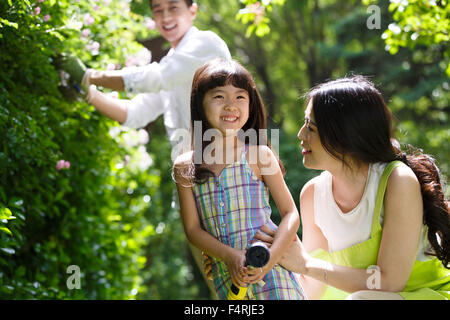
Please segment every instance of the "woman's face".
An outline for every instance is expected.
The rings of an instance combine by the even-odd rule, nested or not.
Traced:
[[[305,111],[305,122],[298,132],[298,137],[301,142],[303,159],[303,163],[306,168],[318,170],[326,170],[331,162],[335,162],[336,161],[323,147],[319,136],[318,129],[316,125],[313,111],[312,106],[312,99],[311,99]]]

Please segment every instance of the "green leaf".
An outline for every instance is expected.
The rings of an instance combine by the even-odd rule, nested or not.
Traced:
[[[11,22],[5,19],[1,18],[0,19],[0,25],[4,25],[12,27],[16,29],[18,29],[18,24],[14,22]]]
[[[21,266],[15,270],[14,276],[17,278],[21,278],[26,275],[26,270],[24,266]]]
[[[108,221],[121,221],[122,219],[123,218],[119,215],[112,215],[107,217]]]
[[[246,31],[246,35],[245,35],[248,39],[255,30],[256,26],[257,25],[251,24],[253,25],[248,26]]]
[[[18,209],[22,209],[23,207],[23,199],[16,197],[14,197],[9,200],[8,205],[10,207]]]
[[[15,250],[11,248],[0,248],[0,250],[8,254],[15,254]]]
[[[47,32],[56,38],[61,41],[64,41],[65,39],[65,37],[58,32],[53,30]]]
[[[14,235],[12,233],[8,228],[4,227],[0,227],[0,231],[2,231],[10,235],[10,236]]]
[[[10,209],[5,207],[0,207],[0,220],[3,219],[11,219],[12,213]]]
[[[256,29],[255,33],[258,37],[262,37],[267,34],[270,33],[270,27],[266,24],[261,23]]]

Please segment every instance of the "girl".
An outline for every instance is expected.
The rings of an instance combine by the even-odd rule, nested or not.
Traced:
[[[328,82],[313,88],[308,95],[305,122],[298,134],[302,147],[303,162],[306,168],[325,170],[321,175],[308,182],[303,188],[300,195],[300,207],[303,230],[302,243],[296,242],[285,255],[281,263],[288,269],[302,274],[302,283],[309,297],[313,298],[384,299],[448,299],[450,295],[450,274],[448,267],[450,252],[450,230],[449,201],[445,200],[438,170],[432,158],[417,151],[411,155],[402,152],[398,143],[391,136],[391,115],[381,95],[371,82],[360,76]],[[259,233],[256,238],[270,242],[271,238]],[[274,233],[268,228],[262,227],[268,233]]]
[[[252,139],[243,137],[242,132],[258,133],[267,127],[264,106],[253,79],[247,70],[234,60],[215,59],[207,63],[196,71],[193,81],[191,100],[191,115],[193,140],[192,151],[179,156],[174,163],[174,178],[177,183],[182,219],[188,240],[197,247],[212,257],[212,271],[215,288],[220,299],[226,299],[232,283],[239,288],[248,286],[247,299],[304,299],[304,295],[295,275],[276,264],[295,236],[299,225],[298,211],[283,178],[282,165],[264,137],[256,136]],[[245,267],[245,250],[250,247],[253,238],[259,228],[267,223],[272,228],[277,228],[270,219],[269,190],[282,217],[270,251],[270,260],[264,267],[251,270]],[[212,130],[214,134],[211,139],[205,138]],[[201,135],[201,144],[197,135]],[[249,139],[253,144],[247,144]]]

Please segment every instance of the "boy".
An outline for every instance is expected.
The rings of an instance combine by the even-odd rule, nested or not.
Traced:
[[[150,6],[153,12],[153,19],[157,28],[163,37],[170,43],[171,49],[159,63],[154,62],[146,66],[129,68],[115,71],[103,71],[87,69],[79,59],[72,57],[66,58],[63,67],[72,77],[75,81],[81,84],[87,102],[95,106],[99,112],[125,126],[133,128],[142,128],[163,114],[165,128],[172,146],[172,152],[171,157],[173,162],[182,150],[184,143],[190,143],[190,95],[193,77],[196,70],[206,62],[217,57],[232,59],[229,50],[225,42],[221,38],[211,31],[199,31],[193,24],[199,6],[191,0],[150,0]],[[108,96],[97,90],[96,85],[120,91],[126,91],[137,95],[132,100],[116,99]],[[201,252],[190,245],[195,260],[201,270],[202,261]],[[186,130],[184,137],[189,141],[182,141],[177,133],[178,129]],[[212,287],[212,282],[207,280],[208,285],[214,294]]]
[[[207,61],[217,57],[232,59],[226,43],[212,31],[199,31],[193,24],[199,6],[191,0],[150,0],[155,25],[163,37],[170,42],[171,48],[167,55],[158,63],[154,62],[146,66],[130,68],[114,71],[102,71],[87,69],[78,61],[71,66],[76,65],[78,70],[69,71],[75,80],[79,81],[87,95],[86,99],[90,104],[94,105],[99,112],[125,126],[133,128],[141,128],[153,121],[163,113],[164,122],[169,139],[172,145],[172,161],[181,151],[183,142],[176,130],[184,128],[186,134],[190,128],[190,94],[193,76],[196,70]],[[132,100],[115,99],[104,94],[97,90],[96,85],[116,90],[137,94]]]

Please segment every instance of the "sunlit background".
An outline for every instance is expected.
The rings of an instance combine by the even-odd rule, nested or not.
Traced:
[[[140,130],[128,129],[98,114],[94,108],[76,97],[67,86],[65,75],[55,68],[54,61],[59,52],[72,52],[91,68],[113,70],[158,61],[170,47],[159,37],[146,0],[2,0],[0,6],[0,299],[210,299],[211,295],[192,259],[180,220],[171,174],[170,145],[165,134],[162,118]],[[326,80],[353,74],[368,75],[382,92],[395,116],[397,138],[403,143],[409,143],[435,156],[445,180],[449,171],[450,147],[449,102],[449,8],[446,1],[345,1],[329,0],[279,1],[198,0],[199,9],[195,25],[200,29],[214,31],[228,44],[231,54],[252,72],[266,104],[270,127],[280,130],[280,156],[287,170],[286,181],[298,206],[298,194],[304,183],[319,173],[304,169],[296,134],[303,120],[304,105],[302,95],[312,86]],[[80,271],[79,289],[69,285],[72,265],[78,266]],[[127,98],[126,94],[104,90],[114,97]],[[274,221],[278,213],[274,206]]]

